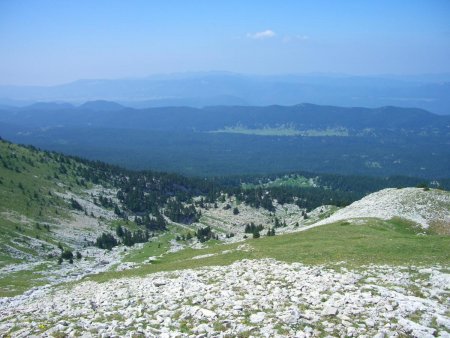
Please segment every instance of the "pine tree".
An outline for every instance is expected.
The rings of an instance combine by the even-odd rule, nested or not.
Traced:
[[[280,227],[280,223],[277,217],[275,217],[275,223],[274,227],[276,228]]]
[[[124,232],[122,227],[121,225],[117,225],[116,229],[116,233],[118,237],[122,238],[124,236]]]
[[[249,224],[246,224],[245,227],[244,232],[246,233],[250,233],[251,232]]]

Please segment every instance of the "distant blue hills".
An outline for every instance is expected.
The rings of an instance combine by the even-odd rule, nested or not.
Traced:
[[[181,106],[198,107],[222,105],[242,106],[293,105],[303,102],[309,102],[322,105],[330,105],[350,107],[368,107],[393,106],[422,108],[437,114],[450,114],[450,75],[394,76],[390,75],[374,76],[358,76],[319,74],[257,76],[223,72],[201,72],[160,75],[141,78],[106,80],[81,80],[65,84],[53,86],[0,86],[0,106],[23,106],[42,101],[66,102],[78,105],[84,102],[100,100],[113,101],[123,105],[138,108],[173,106]]]

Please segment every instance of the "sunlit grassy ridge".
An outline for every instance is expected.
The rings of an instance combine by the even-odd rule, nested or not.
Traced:
[[[348,222],[341,222],[317,227],[306,231],[271,237],[264,237],[257,239],[250,239],[244,242],[244,250],[239,249],[243,242],[226,245],[217,245],[199,250],[189,248],[175,253],[168,253],[154,263],[144,265],[135,269],[119,272],[109,272],[89,277],[97,281],[104,281],[114,278],[140,276],[156,272],[195,268],[213,265],[226,265],[238,260],[248,259],[272,258],[287,262],[300,262],[306,264],[319,264],[331,265],[342,262],[351,267],[358,267],[371,264],[413,265],[441,265],[448,266],[450,262],[450,237],[437,235],[431,233],[425,234],[413,225],[400,219],[385,221],[374,219],[368,219],[362,224],[352,224]],[[152,242],[143,248],[141,254],[151,256],[155,254],[155,247]],[[213,254],[213,256],[192,260],[194,256]]]

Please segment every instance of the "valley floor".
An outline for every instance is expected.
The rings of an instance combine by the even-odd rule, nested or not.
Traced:
[[[27,337],[32,335],[53,336],[88,336],[210,337],[274,337],[279,336],[302,337],[337,336],[381,337],[396,336],[429,337],[450,337],[449,300],[450,275],[446,269],[438,266],[430,268],[379,266],[373,265],[350,270],[338,264],[331,267],[311,266],[295,263],[290,264],[270,259],[242,260],[229,265],[156,273],[137,278],[122,278],[101,283],[86,281],[69,286],[62,286],[56,289],[42,289],[38,292],[0,300],[0,332],[8,336]]]

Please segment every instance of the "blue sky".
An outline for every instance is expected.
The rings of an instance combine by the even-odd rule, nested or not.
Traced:
[[[362,75],[388,74],[450,73],[450,0],[334,1],[269,1],[194,1],[93,1],[74,0],[70,1],[27,1],[1,0],[0,8],[0,84],[54,84],[89,78],[110,78],[139,77],[160,73],[219,70],[255,74],[300,73],[320,72]]]

